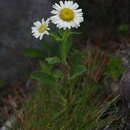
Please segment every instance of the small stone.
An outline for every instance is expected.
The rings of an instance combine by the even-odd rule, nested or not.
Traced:
[[[113,82],[111,85],[112,92],[116,94],[119,93],[119,83],[117,82]]]

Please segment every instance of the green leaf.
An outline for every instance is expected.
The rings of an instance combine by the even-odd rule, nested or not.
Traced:
[[[74,79],[82,74],[86,71],[86,67],[83,65],[77,65],[77,67],[76,65],[74,69],[73,67],[73,71],[71,75],[70,79]]]
[[[113,78],[120,78],[120,77],[123,73],[125,70],[125,68],[124,68],[122,60],[116,57],[110,56],[109,58],[109,62],[106,67],[106,70],[103,75],[112,77]]]
[[[63,110],[59,112],[53,113],[52,120],[52,121],[56,120],[61,116],[63,115],[66,109],[64,110]]]
[[[50,35],[52,38],[53,39],[56,41],[61,42],[62,40],[57,33],[50,33]]]
[[[33,79],[38,81],[42,83],[46,83],[45,84],[54,86],[58,84],[53,76],[43,72],[32,72],[31,76],[32,78]]]
[[[53,76],[57,79],[61,78],[65,75],[64,74],[61,70],[54,70],[53,72]]]
[[[49,57],[45,59],[48,63],[49,64],[57,64],[61,62],[60,58],[56,57]]]
[[[124,25],[120,25],[118,29],[119,31],[126,32],[128,31],[128,25],[126,24],[122,24]]]
[[[30,58],[42,57],[42,58],[46,56],[43,54],[44,53],[39,50],[33,48],[29,48],[24,50],[23,49],[22,54],[25,56],[32,57]]]
[[[81,54],[78,52],[73,52],[75,53],[73,57],[72,68],[74,68],[76,66],[81,64]]]
[[[41,61],[40,63],[40,67],[41,71],[46,72],[44,73],[51,74],[52,72],[52,66],[47,64],[47,63]]]
[[[6,83],[6,81],[4,80],[0,80],[0,87],[4,86]]]
[[[74,54],[72,58],[71,71],[71,79],[73,79],[79,76],[86,71],[86,66],[82,65],[81,62],[82,57],[79,51],[75,50],[74,53]]]
[[[76,35],[80,35],[82,33],[80,32],[70,32],[71,35],[75,34]]]

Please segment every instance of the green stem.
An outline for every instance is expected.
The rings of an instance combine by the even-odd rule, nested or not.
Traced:
[[[62,62],[65,64],[67,64],[68,53],[70,49],[71,46],[69,41],[70,39],[69,40],[70,35],[70,31],[69,30],[65,30],[63,33],[62,42],[60,46],[60,51]]]

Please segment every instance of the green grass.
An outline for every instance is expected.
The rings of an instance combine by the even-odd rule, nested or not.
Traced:
[[[51,89],[44,85],[40,85],[35,87],[35,91],[28,101],[24,104],[25,111],[24,114],[24,118],[23,122],[18,121],[17,123],[18,127],[14,129],[18,130],[21,128],[24,130],[95,130],[99,130],[104,127],[107,123],[111,121],[108,117],[102,120],[97,121],[99,114],[100,116],[100,112],[108,103],[103,101],[104,97],[104,91],[102,87],[98,85],[97,87],[94,83],[94,85],[87,87],[89,86],[84,86],[84,88],[80,88],[78,85],[77,87],[73,93],[68,93],[68,97],[65,98],[64,105],[61,99],[60,94],[59,96],[55,90],[51,88]],[[104,102],[104,104],[101,103]]]
[[[83,58],[86,58],[87,62],[84,60],[87,67],[87,72],[83,74],[75,79],[69,80],[63,79],[59,80],[62,86],[56,86],[52,84],[46,85],[48,84],[37,83],[37,85],[33,86],[33,92],[29,99],[23,104],[24,112],[23,119],[22,121],[18,120],[17,125],[13,130],[20,130],[21,127],[24,130],[100,130],[104,128],[108,125],[110,125],[118,119],[119,115],[119,111],[116,102],[118,98],[109,93],[108,94],[108,89],[104,84],[102,75],[104,71],[110,71],[106,66],[106,58],[104,62],[104,55],[98,51],[98,52],[94,50],[97,54],[90,52]],[[107,112],[103,112],[109,110],[107,109],[111,109]],[[118,63],[114,62],[114,65]]]

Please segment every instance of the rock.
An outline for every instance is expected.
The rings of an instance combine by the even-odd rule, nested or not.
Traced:
[[[10,81],[15,80],[21,77],[22,77],[24,72],[28,71],[29,61],[24,57],[19,52],[25,48],[28,48],[33,47],[31,48],[39,47],[39,40],[34,40],[31,35],[31,27],[33,22],[42,18],[46,18],[50,16],[51,5],[52,4],[50,3],[55,1],[43,0],[20,0],[22,1],[16,0],[0,0],[0,14],[1,18],[0,23],[0,80],[5,80]]]
[[[130,68],[128,68],[128,70],[124,75],[121,80],[120,85],[120,93],[121,95],[123,105],[122,103],[122,109],[123,115],[125,122],[125,130],[129,130],[130,128]]]
[[[123,99],[124,103],[126,103],[126,105],[129,109],[130,107],[130,67],[128,70],[124,75],[121,80],[120,85],[120,92]]]
[[[118,93],[119,95],[119,81],[117,82],[113,82],[111,83],[111,87],[113,94],[117,95]]]

